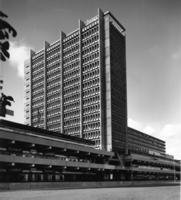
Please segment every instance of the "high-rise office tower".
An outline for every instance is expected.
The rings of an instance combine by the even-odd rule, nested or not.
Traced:
[[[45,43],[44,49],[36,53],[31,51],[30,60],[25,63],[25,96],[26,100],[25,107],[25,116],[26,124],[36,127],[71,135],[87,139],[95,140],[96,148],[105,149],[109,151],[116,150],[124,150],[126,145],[127,113],[126,76],[125,34],[125,29],[113,15],[109,12],[104,13],[98,8],[98,15],[91,19],[84,22],[79,20],[79,28],[68,34],[60,32],[60,39],[52,44]]]

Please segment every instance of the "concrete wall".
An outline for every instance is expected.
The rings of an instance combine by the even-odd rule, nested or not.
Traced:
[[[110,42],[111,70],[111,104],[112,126],[112,142],[113,150],[125,149],[126,141],[127,116],[127,110],[126,79],[126,67],[125,40],[125,36],[123,35],[111,24],[110,27]]]
[[[22,190],[27,189],[25,190],[36,189],[74,189],[93,188],[106,188],[113,187],[133,187],[140,186],[138,187],[153,186],[172,185],[179,185],[180,183],[181,182],[165,181],[120,181],[108,181],[106,182],[41,182],[37,182],[17,183],[0,183],[0,191],[3,190]]]

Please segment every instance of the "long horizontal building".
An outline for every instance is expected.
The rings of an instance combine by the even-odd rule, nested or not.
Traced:
[[[117,181],[126,180],[178,180],[180,177],[180,163],[172,158],[150,154],[130,153],[127,155],[120,154],[117,152],[110,152],[103,150],[94,149],[94,143],[88,140],[82,139],[75,137],[44,130],[39,128],[35,128],[28,126],[3,120],[0,120],[0,182],[49,182],[56,181],[54,182],[65,181],[108,181],[113,180]]]
[[[148,154],[159,155],[164,155],[166,154],[165,147],[165,141],[159,139],[144,133],[129,127],[127,129],[127,140],[128,150],[131,152],[136,152]]]

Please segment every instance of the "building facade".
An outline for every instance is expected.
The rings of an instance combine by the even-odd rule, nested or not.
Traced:
[[[84,22],[80,20],[78,29],[68,34],[60,32],[60,39],[52,44],[45,42],[44,49],[36,53],[31,51],[30,60],[25,63],[25,96],[26,100],[25,107],[25,120],[27,125],[83,138],[93,140],[97,148],[109,151],[116,150],[125,150],[126,146],[127,120],[127,106],[126,83],[126,66],[125,43],[125,29],[110,12],[103,12],[98,8],[98,15],[91,19]]]
[[[35,182],[34,188],[43,187],[43,184],[36,184],[36,182],[45,182],[45,186],[47,182],[51,182],[47,187],[51,187],[52,182],[55,182],[61,183],[69,181],[68,184],[71,187],[70,181],[88,181],[94,182],[101,181],[115,181],[117,182],[127,180],[168,180],[170,185],[170,183],[180,179],[180,162],[170,157],[161,155],[136,152],[131,152],[131,150],[127,156],[118,152],[110,152],[94,148],[94,142],[80,138],[28,126],[4,120],[0,120],[0,189],[9,189],[12,187],[8,184],[13,182],[14,188],[30,189],[31,183]],[[30,182],[30,185],[18,184],[22,182]],[[140,148],[145,146],[140,142]],[[18,182],[17,187],[14,182]],[[146,143],[149,144],[149,138]],[[61,185],[56,185],[60,188],[61,188]],[[79,183],[79,188],[81,184]]]
[[[129,127],[127,129],[127,144],[129,152],[141,153],[145,154],[160,155],[164,155],[166,154],[165,145],[165,141],[159,139],[144,133]]]

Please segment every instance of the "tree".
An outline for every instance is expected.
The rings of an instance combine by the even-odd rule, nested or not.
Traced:
[[[3,18],[7,18],[8,16],[2,12],[0,10],[0,60],[1,60],[5,62],[8,57],[9,59],[10,55],[8,51],[10,46],[9,43],[9,37],[10,33],[13,37],[16,37],[17,33],[15,29],[7,22],[2,19]]]
[[[5,117],[6,113],[6,106],[11,106],[11,102],[14,102],[14,100],[12,96],[7,96],[2,93],[1,92],[0,103],[0,116]]]

